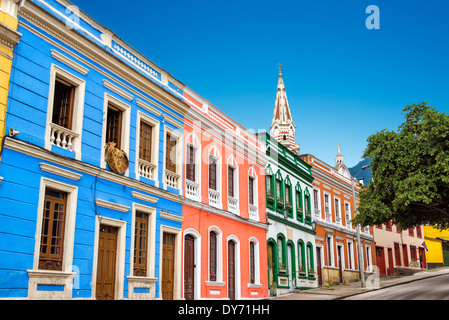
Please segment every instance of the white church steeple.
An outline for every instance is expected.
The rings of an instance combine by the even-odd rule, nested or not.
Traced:
[[[278,82],[275,103],[271,126],[270,127],[270,135],[276,140],[280,143],[287,147],[292,151],[299,154],[299,144],[295,144],[295,132],[296,126],[293,121],[287,97],[285,86],[281,69],[283,65],[279,64],[279,69]]]

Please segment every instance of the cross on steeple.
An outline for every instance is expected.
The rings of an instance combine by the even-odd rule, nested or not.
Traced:
[[[280,62],[278,67],[279,69],[279,73],[281,73],[281,69],[283,66],[283,64],[282,66]]]

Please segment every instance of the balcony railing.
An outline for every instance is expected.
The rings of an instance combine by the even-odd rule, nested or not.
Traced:
[[[221,196],[220,192],[217,191],[212,189],[209,189],[209,204],[216,207],[221,207]]]
[[[50,135],[50,140],[52,144],[72,152],[74,152],[74,145],[76,141],[75,141],[79,136],[80,135],[66,128],[60,126],[53,123],[50,123],[51,132]]]
[[[249,204],[249,217],[254,219],[257,218],[258,214],[257,216],[257,206],[253,205],[254,204]]]
[[[142,159],[138,159],[138,172],[140,176],[153,180],[156,180],[156,173],[157,175],[156,165]]]
[[[165,184],[168,186],[178,189],[178,182],[180,177],[181,176],[176,173],[166,170],[165,173]]]
[[[193,181],[186,179],[186,197],[193,199],[198,200],[200,196],[199,195],[199,184]]]
[[[237,213],[238,211],[238,199],[234,198],[235,197],[228,196],[228,210],[234,213]]]

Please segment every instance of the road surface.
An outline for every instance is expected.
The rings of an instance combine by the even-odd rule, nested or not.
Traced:
[[[449,274],[444,274],[410,282],[381,289],[345,298],[344,300],[449,300]]]

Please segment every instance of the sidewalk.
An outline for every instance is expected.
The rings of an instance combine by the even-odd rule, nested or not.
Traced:
[[[278,297],[271,297],[270,300],[335,300],[373,290],[381,289],[387,287],[418,280],[424,278],[436,276],[449,273],[449,267],[441,267],[441,268],[416,272],[415,274],[406,276],[383,276],[379,277],[376,275],[366,279],[366,288],[361,288],[361,284],[360,281],[344,284],[339,284],[326,287],[322,287],[314,289],[305,290]]]

